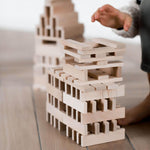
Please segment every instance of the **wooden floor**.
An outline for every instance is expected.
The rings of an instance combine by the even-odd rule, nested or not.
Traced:
[[[34,51],[34,34],[16,31],[12,31],[0,30],[0,150],[68,150],[111,150],[150,150],[150,121],[146,120],[138,124],[132,125],[126,127],[126,138],[125,140],[99,145],[83,148],[76,144],[71,140],[64,136],[64,133],[59,132],[48,124],[45,120],[45,97],[43,92],[37,91],[32,91],[32,59]],[[127,46],[127,50],[125,58],[125,64],[123,73],[124,79],[126,86],[126,96],[122,98],[118,99],[118,103],[128,108],[132,107],[141,102],[148,92],[148,85],[147,81],[146,74],[139,70],[140,62],[140,45],[129,44]]]

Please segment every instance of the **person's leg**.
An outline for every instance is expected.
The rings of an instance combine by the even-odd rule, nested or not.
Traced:
[[[149,116],[150,116],[150,91],[148,95],[144,100],[144,101],[139,104],[133,108],[130,109],[126,111],[126,117],[123,119],[119,119],[118,122],[119,125],[126,125],[138,122]],[[150,73],[148,73],[148,74],[149,86],[150,84]]]

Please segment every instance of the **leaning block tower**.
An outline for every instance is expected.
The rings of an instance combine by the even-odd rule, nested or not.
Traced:
[[[125,137],[125,130],[117,125],[117,119],[124,118],[125,116],[125,108],[117,106],[116,102],[116,98],[124,95],[124,86],[125,85],[121,84],[122,78],[121,72],[123,64],[122,60],[125,49],[124,45],[120,43],[100,38],[98,39],[94,39],[88,42],[83,43],[72,40],[63,40],[62,42],[64,50],[65,58],[65,62],[63,67],[51,67],[48,73],[47,93],[46,108],[46,118],[48,122],[60,131],[62,130],[66,132],[66,136],[69,137],[77,143],[84,147],[87,146],[109,142],[124,139]]]

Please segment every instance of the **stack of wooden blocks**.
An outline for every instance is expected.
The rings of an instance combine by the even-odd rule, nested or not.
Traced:
[[[123,64],[122,60],[125,48],[123,44],[100,38],[102,39],[95,39],[91,41],[83,43],[71,40],[63,40],[62,43],[64,47],[65,60],[65,64],[61,67],[51,67],[48,73],[47,95],[46,108],[46,118],[48,122],[55,127],[60,131],[65,131],[67,137],[71,137],[75,142],[83,147],[103,143],[124,139],[125,135],[125,130],[117,125],[117,119],[125,117],[125,108],[116,105],[116,98],[124,95],[124,85],[119,84],[122,80],[121,71]]]
[[[83,24],[79,24],[78,21],[78,15],[74,10],[74,6],[71,0],[46,0],[45,3],[45,8],[44,6],[45,11],[43,15],[40,16],[40,23],[37,27],[36,30],[35,43],[35,47],[34,68],[34,87],[36,88],[45,89],[46,91],[46,79],[47,69],[52,66],[54,66],[61,65],[63,60],[64,56],[63,52],[60,46],[60,39],[68,39],[66,38],[72,39],[81,40],[84,29],[84,28]]]

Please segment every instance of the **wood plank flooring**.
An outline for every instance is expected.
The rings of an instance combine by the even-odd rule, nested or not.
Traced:
[[[34,38],[33,33],[21,32],[16,31],[0,30],[0,149],[5,150],[22,150],[26,149],[31,150],[35,149],[46,150],[71,150],[69,149],[78,150],[111,150],[150,150],[150,141],[149,143],[150,136],[150,122],[148,119],[138,124],[132,125],[126,127],[126,138],[125,140],[83,148],[78,145],[71,140],[64,136],[64,133],[59,132],[48,124],[45,120],[45,96],[43,92],[36,91],[35,94],[32,90],[32,60],[34,49]],[[141,102],[144,98],[148,92],[148,84],[146,74],[139,70],[140,62],[140,44],[128,44],[125,59],[125,65],[123,73],[124,79],[126,86],[126,96],[122,98],[118,99],[118,103],[129,108],[134,106]],[[12,41],[8,44],[9,39]]]

